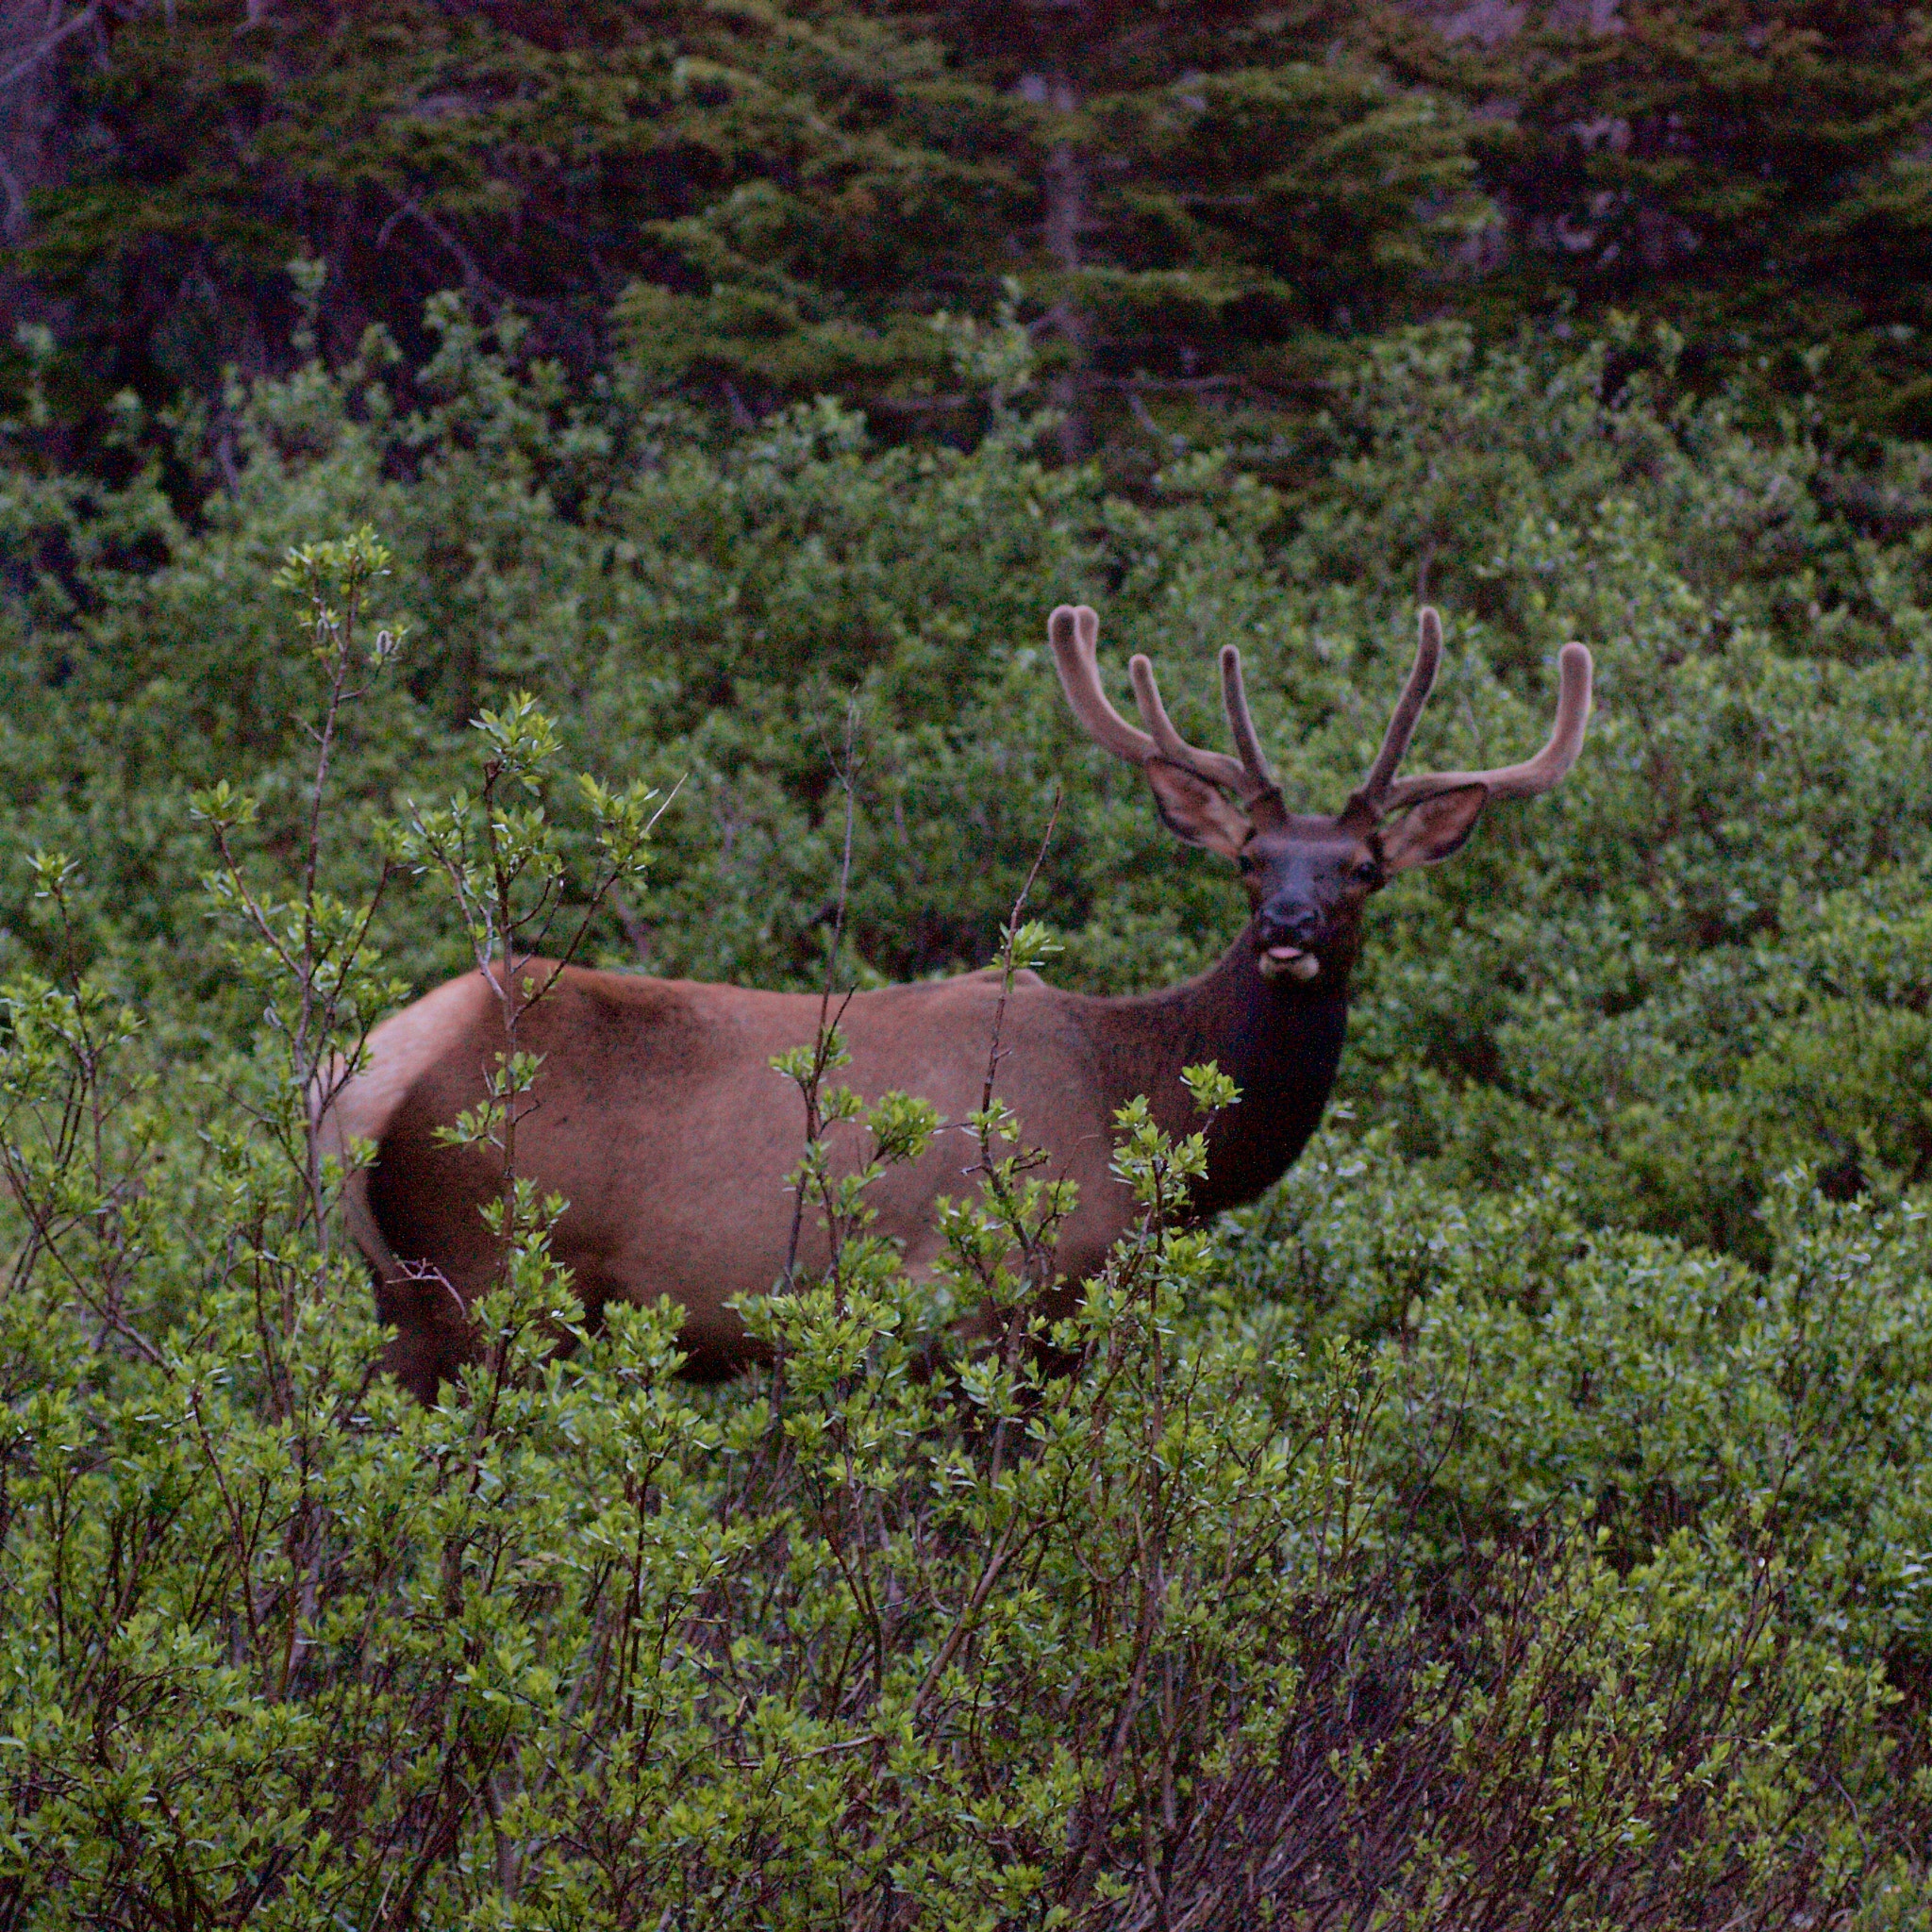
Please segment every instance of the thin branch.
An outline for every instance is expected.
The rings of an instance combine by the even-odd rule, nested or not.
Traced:
[[[8,87],[41,64],[70,37],[92,25],[98,18],[102,9],[102,0],[90,0],[90,4],[61,25],[44,34],[29,54],[0,75],[0,90]]]
[[[406,214],[412,218],[454,258],[463,274],[466,290],[474,295],[482,295],[498,304],[510,301],[508,291],[481,270],[470,249],[427,211],[416,198],[403,195],[391,189],[391,198],[397,204],[397,212],[379,231],[377,246],[382,246],[396,221]]]
[[[999,1042],[1013,978],[1013,945],[1024,908],[1050,847],[1062,800],[1062,789],[1057,785],[1045,830],[1034,859],[1013,903],[1007,926],[1007,938],[1003,950],[1001,989],[995,1009],[987,1067],[982,1089],[981,1110],[983,1115],[991,1108],[996,1070],[1002,1055]],[[982,1161],[990,1160],[990,1150],[982,1134]]]
[[[838,1023],[831,1021],[830,1009],[849,892],[855,822],[854,752],[858,717],[857,699],[848,702],[842,762],[826,748],[832,770],[844,796],[844,817],[841,865],[821,1002],[814,1058],[805,1093],[808,1146],[819,1138],[822,1125],[818,1112],[818,1092],[829,1061],[830,1042]],[[782,1281],[788,1292],[795,1281],[798,1253],[802,1236],[806,1189],[802,1183],[794,1191],[794,1201]],[[841,1020],[851,996],[849,991],[840,1012]]]
[[[951,394],[929,397],[907,397],[873,396],[866,399],[866,408],[896,414],[916,414],[955,410],[970,407],[981,399],[970,391]]]

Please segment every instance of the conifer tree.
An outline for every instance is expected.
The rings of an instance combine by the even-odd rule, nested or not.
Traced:
[[[1513,104],[1513,114],[1491,116],[1477,136],[1486,176],[1509,212],[1513,258],[1484,298],[1509,312],[1544,311],[1568,296],[1591,314],[1610,306],[1669,319],[1688,336],[1693,361],[1807,386],[1821,361],[1824,385],[1873,427],[1922,436],[1932,431],[1932,168],[1924,150],[1932,103],[1932,29],[1923,6],[1882,0],[1632,0],[1591,22],[1546,0],[1524,32],[1440,77]]]
[[[720,8],[696,0],[589,0],[572,8],[425,0],[358,8],[320,0],[178,0],[103,18],[104,39],[68,43],[56,63],[64,142],[14,258],[16,311],[50,321],[63,347],[57,405],[77,421],[126,388],[156,405],[192,396],[219,418],[225,368],[259,373],[284,357],[294,318],[286,264],[306,256],[328,267],[324,347],[345,357],[373,321],[413,348],[425,296],[453,285],[485,313],[513,308],[536,324],[538,346],[587,367],[605,358],[613,299],[622,357],[633,374],[748,422],[784,400],[834,391],[867,408],[880,428],[970,435],[974,420],[930,319],[941,310],[991,314],[1014,277],[1074,453],[1113,437],[1155,461],[1191,428],[1214,435],[1295,400],[1330,343],[1438,300],[1444,244],[1476,209],[1459,116],[1380,74],[1360,21],[1332,0],[1273,8],[1231,0],[1183,8],[817,0]]]
[[[829,175],[719,203],[675,230],[675,240],[716,278],[702,303],[656,291],[635,294],[626,311],[641,354],[672,340],[693,365],[707,355],[762,373],[767,392],[797,379],[799,342],[828,346],[851,323],[891,370],[893,342],[913,352],[910,393],[874,389],[874,408],[943,412],[966,399],[922,393],[939,380],[906,321],[959,303],[984,312],[1006,277],[1018,277],[1071,455],[1113,436],[1156,458],[1192,430],[1224,439],[1244,420],[1296,404],[1335,340],[1389,324],[1441,299],[1451,244],[1487,212],[1473,186],[1462,115],[1452,105],[1397,86],[1374,65],[1379,15],[1321,0],[1285,8],[1228,0],[1168,8],[1090,1],[1053,7],[867,0],[810,15],[815,98],[846,102],[850,158]],[[735,320],[753,290],[782,294],[800,320],[762,342]],[[835,235],[849,244],[887,214],[892,238],[835,280],[824,269]]]
[[[828,135],[814,101],[791,97],[764,75],[776,36],[756,13],[732,14],[691,0],[583,0],[573,8],[413,0],[359,8],[318,0],[179,0],[102,15],[100,38],[63,42],[51,64],[60,138],[50,144],[53,179],[34,193],[25,237],[11,252],[13,313],[50,324],[62,345],[60,407],[76,418],[124,388],[155,404],[188,394],[219,410],[225,367],[257,375],[285,359],[295,315],[287,263],[302,256],[327,267],[324,348],[344,357],[373,321],[419,351],[425,300],[437,290],[459,288],[483,316],[514,309],[535,325],[540,346],[586,367],[602,357],[609,303],[631,278],[684,273],[659,231],[783,168],[809,170]]]

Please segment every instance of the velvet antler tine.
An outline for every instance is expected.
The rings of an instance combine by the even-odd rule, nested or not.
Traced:
[[[1380,810],[1430,694],[1441,662],[1442,636],[1440,615],[1433,607],[1424,606],[1420,609],[1418,648],[1411,668],[1378,750],[1356,796],[1372,808]]]
[[[1145,654],[1136,653],[1128,660],[1128,674],[1140,715],[1160,754],[1172,762],[1187,764],[1187,749],[1166,714],[1150,659]]]
[[[1238,647],[1231,644],[1223,646],[1219,658],[1224,708],[1233,742],[1246,775],[1243,795],[1274,790],[1276,785],[1255,731],[1245,697],[1241,656]]]
[[[1142,764],[1157,752],[1154,741],[1133,726],[1115,710],[1102,689],[1097,663],[1098,616],[1090,607],[1056,607],[1049,619],[1049,640],[1064,693],[1078,722],[1092,739],[1105,749],[1133,763]]]
[[[1138,653],[1129,660],[1129,673],[1142,722],[1146,724],[1161,758],[1241,796],[1245,791],[1246,774],[1241,761],[1223,754],[1203,751],[1190,745],[1180,738],[1164,709],[1149,658]]]
[[[1097,662],[1098,616],[1091,608],[1059,606],[1050,614],[1048,634],[1063,691],[1081,726],[1104,748],[1141,765],[1157,757],[1236,795],[1246,805],[1274,794],[1274,780],[1257,741],[1245,701],[1239,653],[1230,645],[1220,654],[1224,698],[1240,758],[1200,750],[1182,740],[1166,713],[1149,658],[1141,653],[1131,658],[1128,669],[1145,732],[1137,729],[1116,711],[1103,691]]]
[[[1483,771],[1441,773],[1404,778],[1390,788],[1382,803],[1383,811],[1397,809],[1454,789],[1477,784],[1487,787],[1492,798],[1534,796],[1553,789],[1574,766],[1584,741],[1591,706],[1593,668],[1591,653],[1581,642],[1571,641],[1558,654],[1559,688],[1552,734],[1537,756],[1518,764]]]

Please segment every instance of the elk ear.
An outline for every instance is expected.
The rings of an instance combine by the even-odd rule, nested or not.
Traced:
[[[1191,773],[1158,758],[1148,758],[1142,766],[1155,796],[1160,817],[1171,832],[1183,841],[1235,859],[1252,835],[1253,827],[1246,816],[1224,797],[1217,788]]]
[[[1383,836],[1383,866],[1390,875],[1419,864],[1439,862],[1457,852],[1469,837],[1489,797],[1488,786],[1477,784],[1459,787],[1432,796],[1412,808],[1394,828]]]

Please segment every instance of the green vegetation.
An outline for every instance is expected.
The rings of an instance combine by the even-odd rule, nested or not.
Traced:
[[[1924,1928],[1932,1904],[1932,450],[1926,290],[1932,44],[1921,7],[1797,0],[1474,7],[725,0],[574,6],[126,0],[0,25],[0,1928],[1214,1926]],[[843,1091],[834,1038],[801,1041],[770,1075],[837,1261],[752,1311],[780,1365],[711,1389],[680,1380],[675,1309],[625,1309],[586,1331],[527,1179],[498,1204],[508,1256],[468,1385],[426,1411],[377,1376],[373,1299],[309,1128],[313,1096],[385,1010],[515,939],[625,968],[814,991],[1026,963],[1096,991],[1154,988],[1205,966],[1243,917],[1228,869],[1168,838],[1139,784],[1066,715],[1042,637],[1054,603],[1094,604],[1109,678],[1148,650],[1183,733],[1218,743],[1214,652],[1231,640],[1290,801],[1333,809],[1377,743],[1425,594],[1446,612],[1450,654],[1412,763],[1484,765],[1534,748],[1562,641],[1591,645],[1600,704],[1581,763],[1555,795],[1491,809],[1467,850],[1375,902],[1328,1127],[1267,1197],[1207,1227],[1185,1213],[1201,1150],[1126,1110],[1118,1156],[1144,1211],[1074,1320],[1037,1337],[1009,1257],[1050,1250],[1057,1207],[982,1120],[937,1278],[910,1281],[828,1152],[857,1144],[875,1179],[935,1130],[921,1097]],[[504,1140],[541,1068],[514,1053],[462,1134]],[[1241,1103],[1195,1068],[1202,1113]]]
[[[1181,454],[1132,499],[1057,453],[1056,369],[1011,319],[931,331],[985,428],[969,447],[886,441],[834,401],[795,404],[732,438],[660,390],[581,382],[445,297],[413,370],[378,331],[344,364],[321,358],[327,285],[303,271],[305,362],[227,391],[234,485],[185,522],[153,464],[118,482],[12,467],[0,770],[1,1141],[8,1263],[0,1316],[0,1911],[18,1925],[1240,1925],[1344,1911],[1393,1925],[1923,1924],[1932,1670],[1932,1112],[1927,457],[1906,444],[1853,465],[1806,404],[1770,430],[1729,399],[1674,403],[1671,334],[1483,349],[1453,324],[1383,336],[1335,390],[1315,485],[1286,496],[1215,455]],[[912,1283],[801,1144],[801,1186],[840,1232],[838,1269],[758,1311],[784,1366],[712,1391],[679,1382],[673,1311],[623,1311],[560,1360],[551,1344],[577,1318],[528,1188],[506,1203],[515,1255],[482,1317],[492,1345],[460,1399],[424,1412],[369,1373],[380,1337],[305,1132],[312,1081],[389,1004],[471,960],[492,838],[513,917],[535,906],[608,964],[816,987],[835,917],[846,798],[832,771],[853,719],[853,877],[835,974],[858,984],[1038,956],[1040,929],[1001,936],[1059,794],[1058,822],[1027,910],[1052,925],[1064,983],[1125,990],[1195,969],[1241,923],[1232,878],[1165,837],[1137,785],[1065,717],[1041,638],[1052,602],[1094,602],[1109,673],[1152,651],[1182,729],[1212,742],[1213,650],[1240,641],[1257,721],[1291,794],[1332,807],[1367,762],[1407,655],[1419,578],[1449,613],[1451,663],[1416,746],[1419,766],[1493,759],[1541,735],[1555,646],[1575,634],[1597,653],[1600,708],[1582,763],[1550,799],[1494,808],[1465,853],[1376,902],[1331,1127],[1268,1198],[1205,1230],[1177,1213],[1198,1151],[1122,1122],[1145,1220],[1049,1354],[947,1342],[958,1308],[1014,1299],[1002,1252],[1052,1234],[1023,1171],[988,1160],[938,1280]],[[819,1080],[813,1116],[892,1163],[931,1129],[908,1101],[841,1094]]]
[[[1621,8],[1625,31],[1592,33],[1581,22],[1512,40],[1458,74],[1461,89],[1512,97],[1513,111],[1474,132],[1483,178],[1511,210],[1523,245],[1482,299],[1523,314],[1572,294],[1587,314],[1611,304],[1673,319],[1706,371],[1755,369],[1775,388],[1804,387],[1806,358],[1826,367],[1838,412],[1884,432],[1925,436],[1928,427],[1923,274],[1932,193],[1922,131],[1928,112],[1927,24],[1923,9],[1892,0],[1806,0],[1766,6],[1752,0],[1651,1]]]
[[[14,257],[25,309],[54,320],[62,346],[57,389],[62,426],[92,441],[119,391],[208,412],[219,481],[224,367],[275,368],[290,320],[283,263],[300,254],[327,263],[335,285],[327,347],[344,358],[371,320],[415,346],[425,297],[458,284],[486,311],[522,313],[579,371],[614,365],[739,423],[781,402],[837,392],[912,435],[955,437],[978,425],[926,324],[935,311],[991,315],[1012,276],[1055,365],[1070,448],[1110,431],[1144,446],[1127,398],[1179,406],[1174,426],[1216,403],[1267,415],[1317,375],[1332,339],[1415,313],[1417,283],[1483,214],[1456,108],[1402,92],[1373,60],[1373,34],[1334,58],[1349,11],[1328,0],[1284,8],[1231,0],[1188,9],[1151,37],[1131,8],[1098,23],[1000,8],[609,6],[558,8],[274,7],[239,28],[232,6],[192,0],[118,25],[101,59],[50,57],[44,87],[86,137],[60,149]]]
[[[1924,254],[1932,199],[1924,140],[1932,61],[1922,8],[1900,0],[1540,0],[1532,6],[1197,0],[1184,7],[986,5],[986,0],[678,0],[551,7],[418,0],[353,8],[308,0],[124,0],[79,22],[14,25],[0,95],[6,320],[52,330],[39,442],[44,461],[125,481],[130,393],[178,504],[232,485],[237,454],[225,373],[288,374],[290,258],[325,262],[333,287],[323,347],[339,367],[378,322],[421,360],[425,298],[458,286],[480,315],[519,315],[575,374],[673,393],[725,426],[825,393],[866,410],[878,436],[961,445],[985,426],[926,325],[940,312],[992,319],[1009,283],[1053,390],[1063,454],[1098,453],[1130,493],[1184,447],[1239,447],[1244,466],[1299,483],[1320,459],[1303,441],[1361,341],[1393,325],[1459,316],[1503,342],[1524,325],[1590,333],[1615,308],[1671,323],[1688,339],[1682,383],[1706,397],[1741,379],[1763,410],[1823,385],[1839,441],[1928,433]],[[0,405],[25,392],[27,360],[8,354]]]

